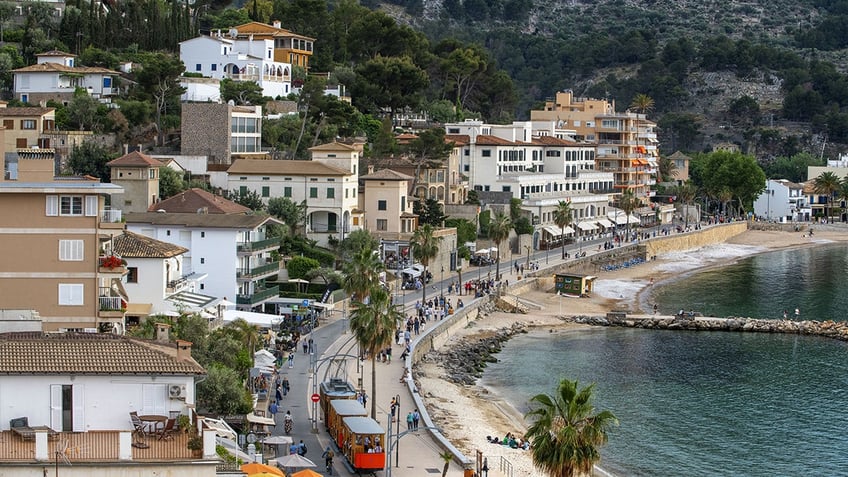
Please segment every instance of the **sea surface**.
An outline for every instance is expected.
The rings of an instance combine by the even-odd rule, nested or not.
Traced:
[[[530,397],[538,393],[553,393],[560,378],[577,379],[582,385],[595,383],[595,407],[612,411],[621,421],[610,433],[609,443],[602,448],[601,467],[619,476],[827,476],[848,475],[848,343],[825,338],[791,335],[715,332],[661,331],[599,327],[584,331],[559,333],[538,332],[515,337],[504,346],[497,363],[490,364],[480,382],[523,412],[527,411]],[[846,247],[828,247],[767,253],[727,267],[684,276],[665,285],[655,285],[660,310],[693,309],[720,316],[782,317],[782,310],[798,307],[805,319],[843,319],[847,299]]]

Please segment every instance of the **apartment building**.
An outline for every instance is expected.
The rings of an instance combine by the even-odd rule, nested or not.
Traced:
[[[597,170],[613,173],[616,191],[632,190],[635,196],[645,201],[655,193],[650,189],[656,182],[658,151],[657,147],[656,124],[648,120],[645,115],[628,111],[624,112],[615,112],[615,102],[602,99],[576,98],[571,90],[556,93],[556,98],[545,102],[544,110],[531,110],[531,121],[553,121],[558,128],[569,128],[575,130],[575,140],[596,144],[597,150]]]
[[[124,311],[130,300],[122,284],[122,277],[128,272],[120,257],[108,252],[104,246],[113,235],[119,235],[123,229],[120,210],[110,210],[106,205],[107,197],[122,193],[120,186],[78,177],[56,177],[53,153],[41,154],[34,152],[19,155],[15,177],[6,174],[0,185],[0,247],[4,252],[4,265],[0,277],[0,309],[36,310],[41,317],[44,331],[71,330],[124,331]]]
[[[206,156],[209,164],[231,164],[234,158],[260,158],[266,155],[261,149],[262,111],[261,106],[236,106],[228,104],[204,103],[183,103],[181,108],[182,128],[181,154],[185,156]]]

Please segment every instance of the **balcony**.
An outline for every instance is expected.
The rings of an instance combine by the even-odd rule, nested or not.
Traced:
[[[239,268],[236,270],[237,274],[237,278],[243,281],[254,280],[270,276],[279,273],[281,261],[275,261],[264,265],[247,268]]]
[[[270,75],[248,74],[231,74],[226,76],[234,81],[266,82],[281,82],[279,83],[291,82],[291,77],[284,75],[280,76]]]
[[[123,229],[125,224],[123,223],[122,212],[121,210],[107,208],[100,213],[100,228],[107,229]]]
[[[280,237],[274,237],[263,240],[250,242],[242,242],[237,244],[237,252],[240,254],[251,254],[269,250],[278,249],[280,245]]]
[[[126,266],[126,262],[116,255],[106,255],[98,257],[98,272],[101,274],[116,274],[122,276],[127,274],[128,270]]]
[[[243,295],[241,294],[237,295],[236,300],[237,305],[241,305],[256,306],[269,299],[279,296],[279,286],[275,286],[257,291],[250,295]]]
[[[187,289],[191,283],[195,280],[200,279],[200,275],[196,272],[192,272],[182,276],[174,280],[168,281],[166,288],[166,294],[170,295],[178,293]]]
[[[121,440],[121,434],[129,435],[131,431],[91,431],[87,432],[60,432],[57,437],[47,441],[47,462],[53,462],[55,456],[61,451],[69,464],[75,466],[83,466],[87,463],[119,462],[123,451],[130,454],[132,461],[157,462],[190,461],[199,459],[192,458],[192,451],[187,448],[188,433],[179,432],[172,434],[173,440],[159,440],[152,436],[143,438],[143,442],[146,446],[130,446],[131,439]],[[16,463],[36,464],[36,440],[25,440],[10,431],[1,431],[0,436],[0,462],[6,465]],[[122,445],[126,445],[126,449],[121,449]]]

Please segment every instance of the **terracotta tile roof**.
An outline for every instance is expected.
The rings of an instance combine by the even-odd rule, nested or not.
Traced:
[[[288,175],[298,176],[313,175],[343,176],[352,174],[348,171],[319,162],[310,160],[273,160],[251,159],[237,159],[227,170],[229,175],[245,174]]]
[[[39,57],[45,56],[44,57],[50,56],[69,57],[77,57],[74,54],[57,50],[51,50],[46,52],[37,54],[34,56]]]
[[[177,345],[133,338],[107,333],[60,333],[21,332],[0,334],[0,374],[55,375],[59,374],[116,375],[162,374],[167,375],[205,375],[205,371],[194,359],[177,360]]]
[[[361,177],[361,179],[366,180],[384,180],[397,181],[412,180],[414,177],[389,169],[382,169]]]
[[[120,73],[105,68],[95,67],[70,67],[57,63],[47,62],[45,63],[40,63],[12,70],[13,73],[34,72],[55,72],[59,73],[100,74],[116,75]]]
[[[7,117],[21,117],[42,116],[56,110],[54,108],[30,107],[6,107],[4,108],[0,108],[0,118]]]
[[[478,135],[476,139],[476,144],[479,145],[502,146],[514,146],[524,144],[526,143],[521,142],[515,142],[500,138],[496,136],[488,135]]]
[[[133,213],[125,214],[127,223],[140,223],[165,226],[177,226],[203,228],[218,228],[247,229],[252,230],[268,222],[283,224],[272,216],[262,215],[220,214],[174,213],[164,213],[149,212],[145,213]]]
[[[197,214],[199,210],[203,210],[205,214],[245,214],[252,213],[251,209],[219,196],[217,196],[202,189],[197,188],[193,188],[164,200],[150,206],[148,212],[163,210],[169,213]]]
[[[534,144],[556,146],[568,146],[572,147],[581,146],[576,142],[558,138],[551,136],[539,136],[532,138],[532,143]],[[588,145],[584,147],[593,147]]]
[[[124,231],[124,233],[114,238],[112,244],[112,250],[117,254],[123,258],[170,258],[188,252],[186,248],[173,244],[161,241],[129,231]]]
[[[461,146],[466,145],[470,143],[470,135],[456,135],[446,134],[445,137],[446,142],[454,142],[457,146]]]
[[[162,162],[158,160],[137,151],[133,151],[123,156],[117,158],[107,163],[106,165],[112,167],[116,166],[129,167],[158,167],[162,166]]]
[[[270,35],[276,37],[293,37],[302,39],[315,40],[314,38],[309,37],[295,33],[289,30],[275,27],[267,24],[254,21],[244,24],[235,27],[240,37],[250,33],[253,33],[259,35]]]
[[[358,149],[351,145],[340,142],[335,141],[331,143],[327,143],[312,147],[307,149],[310,151],[355,151]]]

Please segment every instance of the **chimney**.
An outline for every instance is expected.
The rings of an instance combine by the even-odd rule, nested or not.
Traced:
[[[372,174],[374,171],[374,166],[372,165],[368,165],[367,168],[367,174]]]
[[[169,336],[170,325],[166,323],[157,323],[155,330],[155,341],[163,343],[167,343],[170,341]]]
[[[177,361],[183,361],[191,359],[191,354],[192,342],[187,341],[183,340],[177,340]]]
[[[278,20],[274,20],[272,24],[273,27],[276,28],[281,29],[281,21]]]

